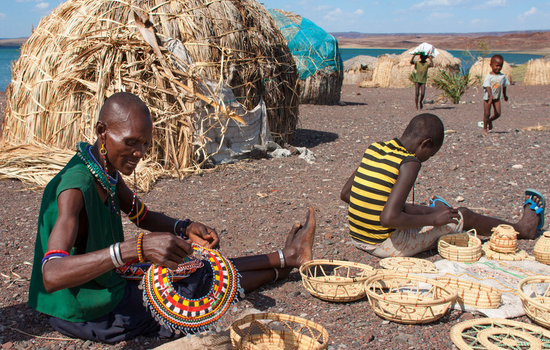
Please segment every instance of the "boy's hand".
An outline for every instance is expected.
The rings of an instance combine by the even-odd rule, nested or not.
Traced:
[[[508,97],[505,95],[503,96],[505,101],[507,102],[508,101]]]
[[[433,218],[433,226],[440,226],[445,225],[451,223],[458,223],[460,219],[460,216],[458,212],[458,209],[455,209],[447,207],[443,207],[432,214]]]

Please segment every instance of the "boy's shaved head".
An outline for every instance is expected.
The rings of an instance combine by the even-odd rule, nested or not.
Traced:
[[[499,54],[496,54],[492,56],[491,59],[490,63],[492,63],[496,61],[497,59],[501,61],[502,62],[504,62],[503,56]]]
[[[415,138],[431,138],[434,146],[439,147],[442,145],[444,137],[444,126],[440,118],[433,114],[425,113],[416,116],[412,119],[403,134],[403,137]]]

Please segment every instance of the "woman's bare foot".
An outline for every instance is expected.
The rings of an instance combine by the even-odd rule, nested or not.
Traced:
[[[296,234],[302,227],[301,223],[300,222],[296,222],[292,227],[289,232],[286,239],[284,248],[285,247],[290,247],[291,244]]]
[[[312,248],[315,234],[316,222],[313,208],[309,207],[306,217],[305,223],[299,227],[298,231],[292,236],[294,236],[289,245],[287,236],[287,243],[283,249],[286,265],[290,267],[299,267],[306,262],[312,260]],[[295,224],[288,235],[291,236],[297,224]]]
[[[513,225],[515,229],[519,232],[518,239],[534,239],[536,236],[537,227],[540,220],[540,216],[544,213],[538,214],[533,210],[531,209],[529,204],[525,204],[523,209],[524,209],[522,217],[517,224]],[[542,207],[541,199],[538,196],[534,195],[530,198],[540,207]],[[531,196],[526,195],[525,200],[526,200]]]

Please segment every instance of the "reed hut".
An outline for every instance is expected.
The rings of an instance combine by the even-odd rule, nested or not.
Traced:
[[[150,107],[155,127],[154,139],[146,160],[159,165],[163,172],[180,176],[201,168],[209,158],[216,164],[233,155],[241,155],[253,146],[272,138],[278,142],[289,142],[293,137],[298,119],[297,73],[294,61],[282,35],[265,8],[254,0],[222,0],[213,2],[206,0],[69,0],[58,6],[49,16],[44,17],[21,49],[20,59],[12,65],[12,82],[7,88],[7,105],[2,131],[2,150],[26,149],[18,146],[36,144],[59,150],[73,150],[78,141],[94,142],[94,129],[99,111],[105,99],[115,92],[124,91],[135,93]]]
[[[376,66],[373,73],[373,77],[372,81],[363,82],[359,86],[366,87],[403,88],[413,86],[412,82],[409,79],[410,74],[414,71],[414,66],[410,62],[412,55],[409,53],[417,48],[415,47],[406,51],[400,55],[385,55],[379,56]],[[433,62],[434,66],[428,70],[428,77],[427,86],[433,86],[433,79],[442,70],[446,71],[452,74],[460,72],[461,61],[445,50],[438,49],[439,54],[433,58]]]
[[[535,60],[529,60],[526,66],[526,70],[523,82],[524,85],[550,85],[550,54],[543,57]]]
[[[285,38],[296,64],[299,76],[300,94],[300,103],[325,105],[338,103],[340,99],[343,76],[343,65],[337,40],[313,22],[294,13],[276,9],[270,9],[269,12]]]
[[[469,71],[470,75],[470,83],[471,85],[475,84],[482,85],[484,80],[485,76],[491,72],[490,62],[491,58],[490,57],[482,58],[480,57],[472,66]],[[504,61],[502,66],[501,73],[505,75],[510,82],[513,82],[513,77],[511,65]]]
[[[360,55],[349,59],[343,62],[344,71],[344,75],[343,84],[352,84],[357,85],[364,81],[372,81],[373,77],[373,73],[377,62],[377,58],[373,56],[364,55]]]

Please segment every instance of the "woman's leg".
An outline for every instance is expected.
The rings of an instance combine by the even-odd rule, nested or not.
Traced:
[[[419,95],[420,83],[415,83],[415,105],[417,110],[419,109],[418,107]]]
[[[424,84],[420,84],[420,94],[419,103],[420,109],[423,109],[423,103],[425,94],[425,90],[426,84],[422,83]]]

